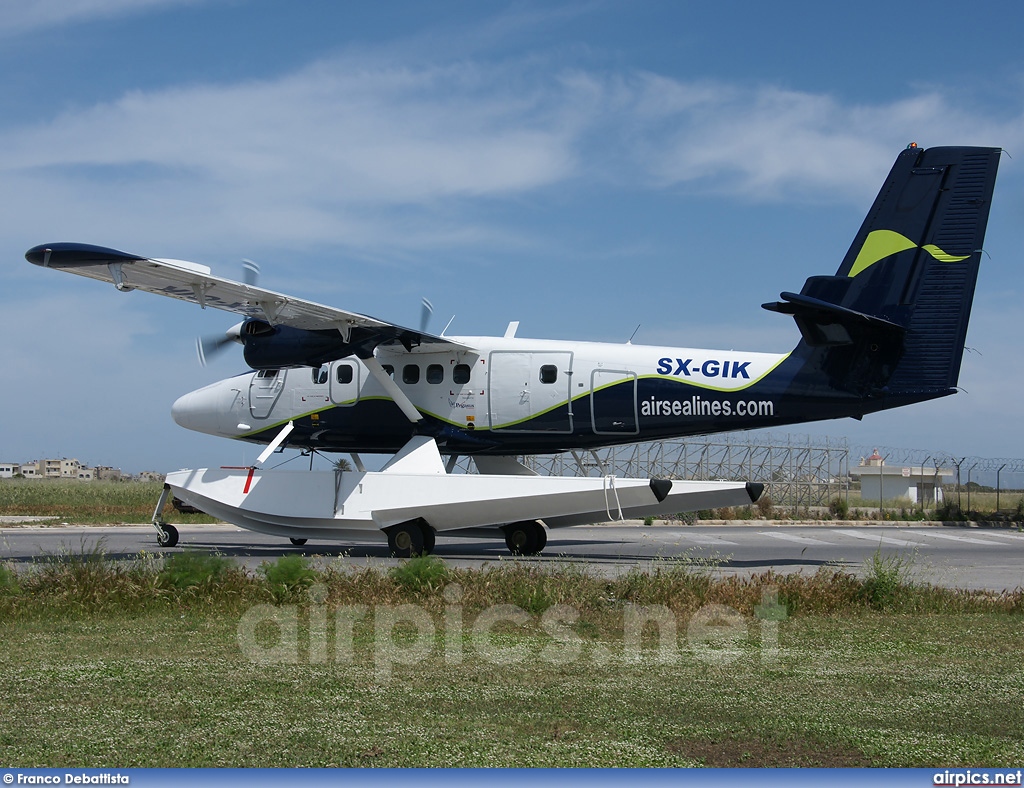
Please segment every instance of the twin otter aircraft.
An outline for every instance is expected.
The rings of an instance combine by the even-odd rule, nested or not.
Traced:
[[[437,534],[503,536],[514,554],[539,554],[546,542],[546,528],[751,503],[764,487],[752,483],[538,476],[514,459],[519,454],[562,452],[625,443],[862,415],[945,396],[955,391],[1001,149],[966,147],[919,148],[913,144],[899,156],[836,275],[810,276],[799,293],[786,292],[763,308],[794,317],[802,338],[790,353],[776,354],[517,338],[514,323],[503,337],[453,337],[431,334],[214,276],[208,267],[178,260],[152,259],[85,244],[59,243],[34,247],[25,254],[30,263],[111,282],[120,291],[142,290],[244,315],[226,336],[242,345],[251,371],[184,395],[173,405],[172,416],[183,428],[268,445],[255,466],[172,472],[154,517],[160,545],[176,544],[178,532],[159,518],[169,493],[227,522],[301,543],[309,539],[386,538],[394,555],[430,552]],[[278,447],[352,454],[355,470],[292,472],[259,468]],[[359,453],[394,454],[381,471],[365,471]],[[472,455],[479,474],[451,473],[459,455]]]

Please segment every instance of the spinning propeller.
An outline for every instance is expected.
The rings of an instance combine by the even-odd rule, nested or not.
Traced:
[[[196,337],[196,350],[199,363],[204,368],[207,364],[207,360],[219,355],[228,344],[233,342],[241,343],[242,322],[231,327],[225,334],[205,337]],[[242,282],[249,286],[257,286],[260,275],[260,268],[257,263],[249,259],[242,259]]]
[[[246,346],[246,362],[257,369],[268,368],[282,364],[286,366],[296,364],[316,365],[323,362],[316,359],[337,358],[354,351],[335,347],[340,343],[340,335],[324,331],[309,332],[285,327],[274,328],[271,324],[250,318],[234,325],[223,334],[196,338],[196,352],[200,366],[205,367],[210,359],[221,353],[228,344],[233,342]],[[260,273],[260,266],[252,260],[243,260],[242,280],[246,286],[257,287]],[[422,298],[419,332],[425,334],[433,312],[433,306],[429,299]],[[419,340],[412,331],[399,330],[388,338],[393,338],[401,332],[403,343],[410,341],[417,345]]]
[[[422,300],[422,309],[419,329],[422,333],[426,332],[429,321],[433,313],[433,305],[425,296]]]

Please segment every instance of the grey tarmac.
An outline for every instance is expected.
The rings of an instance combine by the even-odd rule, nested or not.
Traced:
[[[992,527],[908,524],[777,524],[773,521],[743,521],[705,525],[645,525],[635,521],[550,530],[547,547],[541,557],[517,558],[510,556],[502,539],[438,537],[435,554],[455,566],[480,568],[519,560],[547,567],[563,564],[582,565],[594,573],[612,577],[634,568],[649,569],[664,561],[684,559],[713,563],[714,574],[747,576],[771,570],[778,573],[812,573],[823,567],[860,574],[875,554],[905,558],[915,580],[948,587],[1000,591],[1024,587],[1024,533],[1013,527]],[[355,566],[390,566],[398,564],[382,543],[349,541],[343,544],[314,540],[299,548],[280,538],[254,533],[227,524],[178,526],[181,538],[177,548],[158,548],[152,525],[76,526],[63,524],[11,523],[0,526],[0,559],[22,567],[45,556],[101,549],[112,560],[131,560],[141,553],[154,554],[192,550],[221,553],[252,569],[283,555],[298,553],[309,556],[318,567],[334,562]]]

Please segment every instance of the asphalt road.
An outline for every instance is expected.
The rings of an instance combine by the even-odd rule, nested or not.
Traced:
[[[1015,529],[917,525],[883,526],[779,526],[758,522],[740,525],[694,526],[609,525],[552,530],[543,556],[535,558],[512,558],[501,540],[438,537],[435,554],[458,566],[482,566],[501,561],[521,560],[547,565],[562,563],[584,564],[593,572],[614,575],[672,557],[716,560],[715,573],[747,575],[772,570],[783,573],[816,571],[823,566],[859,573],[878,550],[883,556],[895,554],[906,558],[916,579],[943,586],[974,589],[1009,590],[1024,586],[1024,534]],[[246,531],[230,525],[178,526],[182,538],[176,548],[220,552],[252,568],[287,553],[303,553],[320,565],[336,560],[361,565],[391,566],[399,561],[389,558],[386,545],[372,542],[336,544],[313,540],[299,548],[285,540]],[[152,526],[50,526],[0,525],[0,560],[26,565],[42,556],[93,549],[98,545],[112,559],[131,559],[141,551],[160,553],[169,550],[157,547]]]

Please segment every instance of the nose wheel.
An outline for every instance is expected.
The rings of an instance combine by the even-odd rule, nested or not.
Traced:
[[[179,537],[178,531],[173,525],[166,523],[157,523],[158,530],[157,541],[158,545],[162,547],[172,547],[177,544]]]
[[[169,486],[165,484],[161,493],[152,518],[152,522],[157,532],[157,542],[160,547],[173,547],[178,543],[179,535],[177,529],[172,525],[163,521],[161,517],[165,505],[170,495],[171,490]]]

